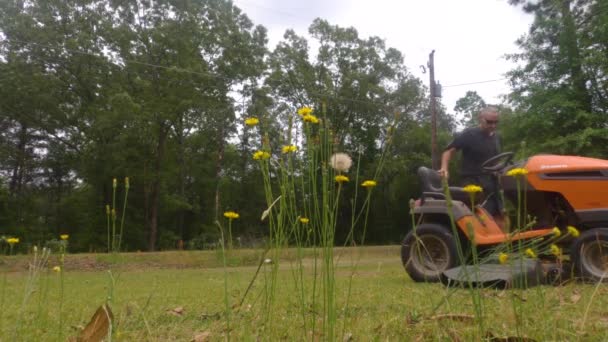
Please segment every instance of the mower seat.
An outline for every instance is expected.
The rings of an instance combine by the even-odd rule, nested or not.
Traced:
[[[426,167],[419,167],[418,173],[421,183],[423,195],[430,195],[432,198],[434,193],[439,197],[444,198],[444,194],[441,177],[437,171]],[[463,202],[470,207],[471,205],[470,195],[464,191],[462,187],[449,186],[449,189],[452,199]],[[475,199],[476,203],[482,203],[478,201],[479,195],[475,194]]]

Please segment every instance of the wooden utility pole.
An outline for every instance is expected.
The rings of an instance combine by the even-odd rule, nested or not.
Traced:
[[[439,162],[440,162],[437,148],[437,131],[436,96],[436,87],[434,75],[434,51],[433,49],[429,56],[429,61],[427,65],[429,69],[430,79],[430,97],[431,125],[431,144],[432,164],[432,168],[437,171],[440,167]]]

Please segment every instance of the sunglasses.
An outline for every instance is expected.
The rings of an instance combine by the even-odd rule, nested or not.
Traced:
[[[483,120],[487,123],[485,124],[491,125],[495,125],[499,123],[499,120],[489,120],[485,119]]]

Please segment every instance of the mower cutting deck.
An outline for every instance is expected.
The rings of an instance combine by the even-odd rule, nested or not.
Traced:
[[[527,288],[539,285],[548,284],[559,284],[564,282],[569,279],[569,274],[563,270],[564,264],[547,263],[543,263],[538,260],[519,258],[504,264],[496,262],[477,265],[470,265],[460,266],[447,270],[442,273],[441,281],[448,286],[512,288]]]

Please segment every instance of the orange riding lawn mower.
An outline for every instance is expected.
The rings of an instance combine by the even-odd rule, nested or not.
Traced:
[[[419,282],[443,282],[449,285],[458,283],[473,286],[491,286],[514,287],[556,283],[571,279],[580,279],[597,282],[608,278],[608,160],[574,156],[536,155],[519,162],[513,162],[514,152],[504,152],[486,161],[482,166],[484,173],[495,175],[502,193],[473,193],[465,187],[444,187],[438,172],[422,166],[418,171],[423,195],[411,205],[414,227],[402,241],[401,258],[406,271],[413,280]],[[484,203],[491,196],[504,196],[504,203],[511,214],[495,218],[484,209]]]

